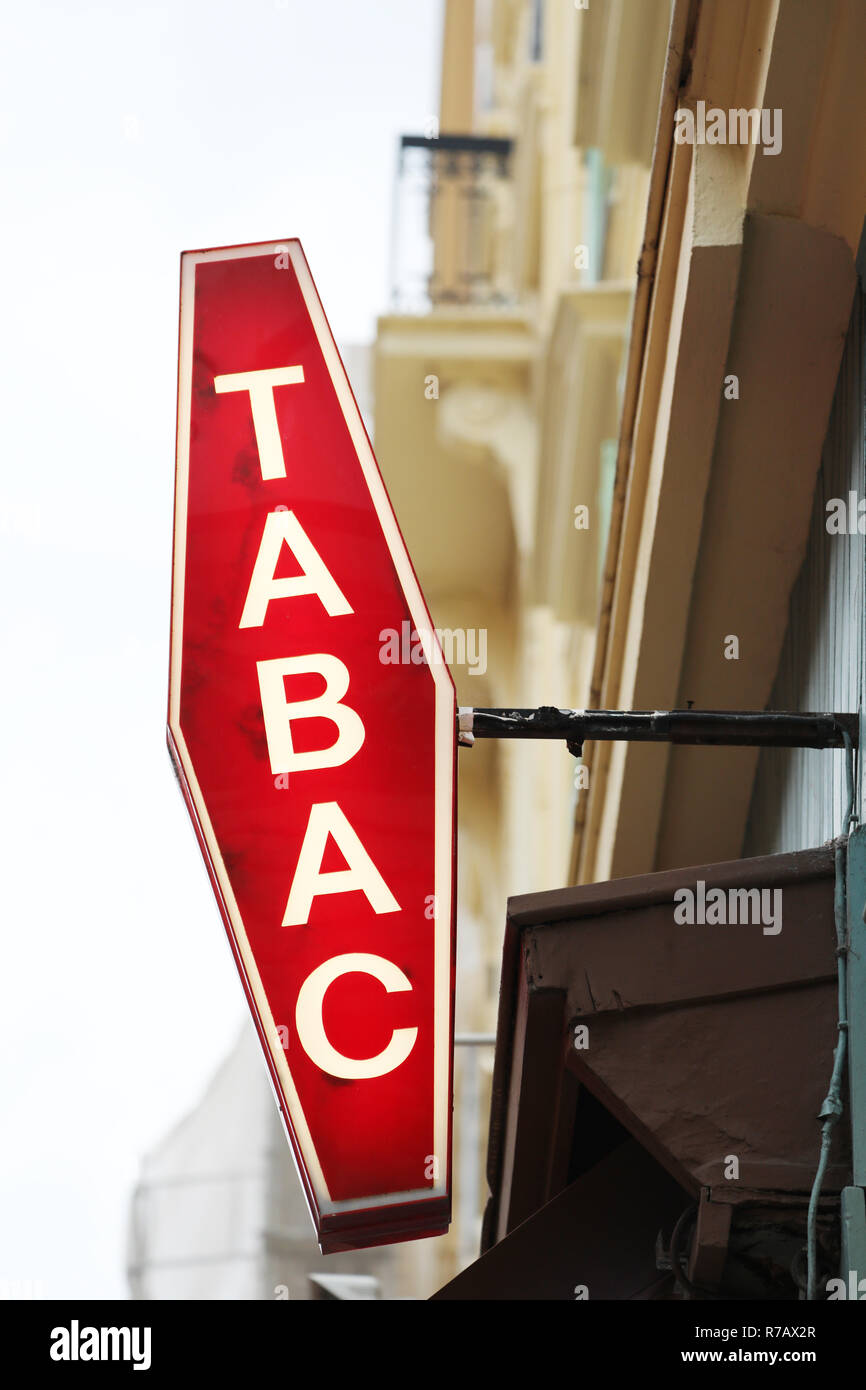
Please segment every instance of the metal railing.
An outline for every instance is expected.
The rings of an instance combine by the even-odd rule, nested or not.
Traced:
[[[437,306],[507,306],[516,300],[502,255],[505,200],[510,197],[513,142],[505,138],[450,134],[434,136],[404,135],[400,141],[394,192],[391,265],[391,305],[393,312],[424,313]]]

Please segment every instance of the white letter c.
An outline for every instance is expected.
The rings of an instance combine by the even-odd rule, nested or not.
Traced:
[[[308,1056],[324,1072],[342,1079],[365,1079],[387,1074],[403,1063],[412,1051],[418,1032],[417,1028],[395,1029],[386,1048],[376,1056],[366,1059],[353,1059],[342,1054],[333,1047],[325,1032],[323,1020],[323,999],[331,984],[342,975],[353,972],[365,973],[377,979],[389,993],[411,990],[412,985],[403,972],[393,963],[379,956],[365,953],[349,953],[332,958],[315,969],[304,982],[298,994],[295,1019],[299,1039]]]

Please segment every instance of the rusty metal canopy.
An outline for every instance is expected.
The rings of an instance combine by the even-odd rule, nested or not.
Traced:
[[[610,1288],[614,1249],[594,1246],[591,1234],[605,1177],[638,1146],[645,1162],[637,1206],[648,1226],[670,1226],[671,1182],[683,1210],[692,1202],[698,1209],[691,1268],[718,1284],[732,1227],[783,1231],[784,1263],[797,1251],[816,1162],[821,1106],[836,1037],[836,965],[833,914],[834,854],[832,844],[816,850],[708,865],[514,898],[508,904],[488,1155],[489,1200],[482,1240],[483,1259],[441,1292],[444,1297],[531,1297],[531,1265],[523,1277],[524,1294],[471,1293],[472,1280],[512,1287],[527,1256],[528,1227],[543,1246],[546,1217],[558,1201],[574,1215],[569,1270]],[[780,893],[780,930],[765,931],[763,921],[685,923],[674,920],[675,893],[703,883],[708,893]],[[840,1123],[824,1188],[824,1225],[850,1175],[850,1139],[847,1122]],[[616,1298],[670,1296],[648,1291],[646,1248],[639,1260],[619,1267]],[[631,1180],[623,1169],[618,1197],[607,1204],[634,1208]],[[787,1297],[780,1283],[772,1297]]]

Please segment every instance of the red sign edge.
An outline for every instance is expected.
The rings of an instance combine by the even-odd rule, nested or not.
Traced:
[[[173,515],[170,616],[169,685],[166,734],[169,754],[199,845],[265,1059],[269,1079],[322,1253],[326,1254],[445,1234],[451,1221],[454,1043],[456,964],[457,743],[456,738],[456,691],[451,673],[444,660],[414,565],[390,500],[366,426],[299,239],[291,238],[270,242],[254,242],[182,252],[180,258],[180,286],[178,320],[178,360],[175,444],[175,491]],[[172,674],[174,669],[178,536],[178,519],[184,263],[187,258],[260,248],[262,254],[295,248],[303,265],[363,434],[420,601],[432,640],[451,687],[452,742],[451,761],[451,875],[448,990],[447,1087],[445,1095],[446,1157],[444,1192],[412,1201],[399,1201],[401,1194],[386,1194],[393,1199],[332,1213],[322,1212],[290,1116],[269,1041],[255,999],[211,853],[172,724]],[[439,777],[439,755],[437,746],[436,765]]]

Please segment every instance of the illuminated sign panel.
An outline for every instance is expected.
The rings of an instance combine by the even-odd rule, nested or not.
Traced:
[[[450,1112],[453,1021],[455,692],[345,373],[298,241],[185,253],[182,257],[175,533],[168,741],[252,1012],[322,1248],[326,1252],[443,1232],[450,1218]],[[387,636],[407,622],[415,635],[409,662],[382,661]]]

